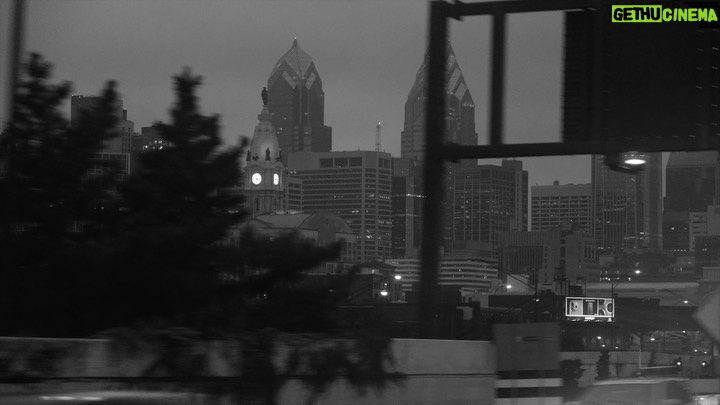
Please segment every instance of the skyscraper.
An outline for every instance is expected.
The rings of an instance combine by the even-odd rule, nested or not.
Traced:
[[[134,125],[132,121],[127,120],[127,111],[123,109],[122,100],[117,100],[117,104],[115,107],[115,113],[117,120],[115,129],[118,134],[118,136],[106,141],[102,149],[95,154],[96,160],[108,161],[112,162],[112,172],[118,180],[125,180],[129,176],[131,168],[131,162],[132,140]],[[100,102],[100,97],[94,96],[73,95],[71,98],[71,111],[70,118],[71,126],[75,124],[82,114],[90,111],[98,106]],[[98,167],[93,171],[107,171],[107,167],[101,169]]]
[[[446,140],[452,142],[464,145],[477,145],[478,137],[475,131],[475,104],[468,88],[451,44],[448,41],[447,48],[446,105]],[[427,86],[426,73],[429,55],[427,52],[418,71],[413,85],[409,93],[405,106],[404,128],[401,134],[401,157],[417,160],[422,160],[424,155],[425,127],[425,112],[427,96]],[[473,160],[466,163],[475,164]]]
[[[522,169],[522,162],[513,160],[503,160],[502,166],[486,165],[458,167],[452,185],[452,224],[451,251],[461,250],[481,252],[496,257],[496,250],[499,243],[500,233],[509,231],[524,232],[528,230],[528,172]]]
[[[391,213],[392,217],[392,258],[415,258],[419,255],[421,240],[422,207],[424,196],[422,190],[420,161],[404,158],[392,158],[392,165],[393,170],[392,185]]]
[[[663,248],[676,253],[687,253],[691,250],[690,229],[690,212],[707,212],[709,206],[717,204],[719,200],[720,165],[718,161],[718,154],[715,150],[705,152],[674,152],[670,154],[666,168],[666,196],[664,201],[663,224]]]
[[[605,164],[602,156],[593,156],[591,160],[592,164],[593,210],[593,235],[596,241],[599,255],[616,255],[627,249],[649,248],[662,249],[662,165],[660,153],[648,154],[648,161],[638,174],[630,174],[613,171]]]
[[[387,259],[391,254],[391,184],[392,178],[391,155],[383,152],[369,151],[354,151],[350,152],[296,152],[288,155],[288,164],[289,176],[302,179],[302,210],[308,213],[329,212],[341,217],[358,237],[357,249],[358,253],[357,261],[364,262]]]
[[[272,115],[272,123],[276,131],[284,162],[287,160],[287,154],[298,151],[327,152],[332,149],[332,129],[324,124],[324,93],[322,87],[322,82],[313,60],[299,45],[296,38],[291,47],[279,60],[269,76],[267,89],[269,110]]]
[[[447,42],[447,68],[446,85],[446,141],[464,145],[477,145],[478,139],[475,129],[475,106],[451,44]],[[429,55],[427,52],[417,73],[405,105],[404,129],[401,134],[401,158],[422,163],[424,158],[426,105],[427,97],[427,82],[426,73]],[[447,252],[453,248],[453,196],[452,189],[455,173],[459,166],[477,166],[476,160],[472,159],[454,163],[447,163],[444,174],[444,195],[442,211],[443,219],[443,244]],[[406,237],[409,244],[419,246],[420,241],[415,239],[420,237],[422,231],[416,228],[419,224],[408,224]],[[417,184],[422,184],[424,180],[421,175],[422,169],[418,168]],[[421,209],[413,214],[422,217]]]

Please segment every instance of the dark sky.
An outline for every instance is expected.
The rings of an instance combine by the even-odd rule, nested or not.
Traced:
[[[385,150],[399,156],[405,100],[421,63],[427,42],[428,2],[424,0],[364,1],[334,0],[27,0],[26,50],[40,52],[55,65],[55,78],[72,81],[75,94],[97,94],[107,79],[117,79],[129,120],[134,121],[136,130],[165,118],[173,99],[171,76],[188,66],[205,78],[200,93],[203,112],[221,114],[225,142],[235,143],[239,134],[251,135],[261,108],[260,92],[278,59],[290,48],[294,37],[314,60],[324,85],[326,125],[333,126],[333,150],[375,149],[375,124],[382,121],[382,145]],[[560,13],[536,13],[509,17],[508,79],[505,139],[509,142],[547,142],[560,140],[561,50],[562,18]],[[490,20],[486,17],[471,17],[450,24],[452,43],[476,106],[476,129],[482,144],[487,138],[487,110]],[[589,160],[586,156],[525,160],[532,184],[549,184],[555,179],[572,183],[589,182]],[[0,0],[0,22],[4,39],[9,27],[10,0]],[[7,40],[0,49],[0,71],[3,91],[7,76]],[[7,109],[3,98],[2,118]]]

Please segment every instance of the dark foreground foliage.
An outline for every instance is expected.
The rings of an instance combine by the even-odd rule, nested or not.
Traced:
[[[108,165],[95,156],[105,142],[117,136],[117,95],[113,81],[107,84],[96,106],[71,125],[58,110],[70,93],[70,84],[50,84],[51,66],[37,54],[29,59],[15,99],[13,117],[0,141],[0,307],[0,335],[66,337],[111,336],[121,352],[131,353],[151,346],[159,355],[142,374],[188,377],[205,375],[208,359],[191,348],[199,342],[213,340],[233,342],[238,346],[237,381],[212,389],[228,391],[251,402],[275,404],[278,391],[289,379],[299,379],[309,387],[312,402],[334,381],[342,377],[360,390],[380,388],[402,376],[386,370],[392,366],[387,338],[376,336],[371,324],[348,326],[338,311],[339,304],[348,296],[349,278],[325,283],[307,283],[306,271],[338,256],[340,245],[319,247],[289,235],[272,240],[245,233],[239,246],[225,243],[226,233],[245,219],[240,196],[222,191],[237,184],[240,177],[240,147],[222,147],[219,117],[201,114],[195,93],[202,80],[187,69],[174,78],[176,99],[168,122],[154,125],[169,147],[143,153],[128,180],[119,181]],[[241,276],[234,282],[220,282],[223,272]]]

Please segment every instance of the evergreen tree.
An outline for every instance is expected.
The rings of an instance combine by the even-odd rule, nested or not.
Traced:
[[[582,367],[582,363],[580,359],[566,359],[561,361],[561,368],[563,383],[564,399],[569,400],[575,397],[579,391],[579,380],[584,373],[584,369]]]
[[[288,374],[305,373],[314,399],[333,381],[343,376],[357,388],[380,387],[400,376],[384,371],[388,358],[388,339],[374,337],[371,332],[344,329],[337,305],[348,295],[349,279],[309,284],[305,271],[337,256],[341,245],[317,247],[292,235],[272,240],[245,234],[239,248],[222,244],[228,230],[244,218],[240,197],[222,191],[238,183],[240,147],[221,149],[218,117],[201,115],[194,92],[202,80],[187,70],[175,78],[176,101],[169,123],[155,124],[169,147],[142,154],[138,167],[127,182],[116,185],[109,176],[91,176],[91,169],[103,165],[92,156],[114,133],[116,97],[113,82],[107,86],[98,109],[83,116],[73,129],[57,110],[69,93],[69,84],[49,85],[50,66],[35,54],[28,65],[28,80],[20,85],[14,118],[0,144],[4,173],[0,181],[0,261],[0,302],[6,331],[32,331],[57,336],[89,334],[109,327],[141,325],[140,334],[125,328],[126,341],[152,339],[161,357],[148,368],[148,373],[188,373],[188,364],[198,365],[193,372],[199,375],[203,359],[184,360],[188,341],[209,335],[242,341],[241,380],[229,390],[271,404]],[[240,282],[222,284],[217,276],[222,269],[245,275]],[[274,360],[280,347],[290,348],[285,364],[278,366]],[[13,324],[10,318],[34,322]]]
[[[600,355],[596,364],[597,380],[604,380],[610,378],[610,359],[609,350],[605,349],[600,351]]]
[[[0,179],[0,310],[6,313],[2,327],[7,332],[22,330],[33,333],[42,333],[67,324],[74,294],[75,280],[79,279],[83,261],[80,256],[92,238],[86,227],[97,218],[98,206],[111,197],[105,192],[110,185],[104,176],[88,176],[91,168],[105,165],[95,159],[94,153],[101,149],[103,142],[117,135],[113,129],[116,118],[112,112],[117,99],[114,82],[110,82],[103,91],[99,105],[72,129],[60,110],[60,106],[70,93],[70,83],[53,84],[49,82],[52,68],[39,54],[32,54],[24,68],[25,74],[15,93],[12,116],[0,144],[0,161],[4,170]]]
[[[111,269],[106,298],[109,319],[118,324],[127,324],[141,318],[170,317],[197,310],[211,301],[217,288],[218,263],[231,252],[221,244],[228,230],[241,220],[240,197],[222,192],[226,188],[236,185],[239,179],[239,147],[221,149],[219,116],[205,116],[200,113],[195,92],[202,80],[187,69],[175,78],[176,103],[170,113],[170,122],[154,124],[161,136],[170,146],[141,154],[135,171],[120,188],[122,205],[118,207],[111,227],[112,231],[103,241],[99,257],[106,267]]]

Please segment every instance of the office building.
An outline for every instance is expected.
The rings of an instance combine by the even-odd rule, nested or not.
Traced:
[[[498,246],[500,233],[509,231],[524,232],[528,231],[528,172],[522,169],[522,161],[504,160],[501,165],[457,166],[452,185],[452,242],[450,251],[483,250],[490,253],[491,257],[496,257],[496,250]]]
[[[106,141],[102,149],[95,154],[95,158],[99,161],[110,162],[109,166],[104,164],[97,166],[91,170],[90,174],[101,174],[110,171],[119,181],[123,181],[127,179],[131,170],[131,162],[132,140],[134,128],[134,122],[127,120],[127,111],[123,109],[122,100],[118,99],[115,108],[115,114],[117,121],[114,130],[118,135]],[[90,113],[99,106],[101,98],[96,96],[73,95],[71,98],[71,111],[70,118],[71,126],[76,125],[82,114]]]
[[[367,151],[355,151],[351,152],[296,152],[288,155],[288,164],[289,176],[302,180],[302,210],[307,213],[328,212],[336,215],[343,219],[358,237],[357,250],[357,261],[366,262],[385,259],[391,257],[391,186],[392,178],[391,155],[383,152]]]
[[[531,187],[531,227],[533,231],[539,231],[557,228],[565,224],[575,224],[586,232],[590,233],[592,226],[592,184],[572,184],[560,185],[558,181],[554,181],[553,185]]]
[[[466,145],[477,145],[478,137],[475,131],[475,105],[450,42],[448,42],[446,56],[447,76],[445,106],[446,110],[445,119],[446,126],[445,141]],[[425,132],[425,113],[427,98],[427,83],[426,72],[430,53],[426,53],[407,98],[405,105],[404,127],[401,133],[401,158],[422,162],[424,158]],[[444,177],[444,196],[441,208],[442,216],[442,244],[446,251],[453,251],[453,227],[452,184],[458,166],[475,166],[477,162],[474,158],[454,163],[447,162]],[[421,172],[415,181],[420,185],[424,181]],[[413,234],[422,232],[422,229],[412,229]],[[416,213],[417,217],[422,217],[422,209]],[[409,243],[416,244],[414,239]],[[412,239],[408,234],[408,240]]]
[[[661,153],[648,154],[648,161],[640,172],[636,174],[623,173],[611,170],[605,163],[602,156],[593,156],[591,160],[592,164],[593,210],[593,235],[596,241],[599,255],[618,255],[627,249],[662,249],[662,184]]]
[[[321,79],[313,60],[299,45],[296,38],[290,49],[280,58],[269,76],[267,90],[267,104],[272,116],[271,120],[276,131],[284,163],[287,159],[287,154],[298,151],[327,152],[332,149],[332,129],[324,124],[324,108],[325,102]]]
[[[140,156],[145,152],[155,150],[159,150],[171,146],[170,142],[164,139],[157,128],[152,126],[141,127],[141,133],[133,133],[132,140],[131,171],[134,172],[138,169],[140,162]]]
[[[718,154],[715,150],[704,152],[674,152],[670,153],[666,168],[666,195],[664,201],[663,224],[663,249],[679,254],[692,252],[693,238],[689,227],[691,223],[691,213],[705,213],[709,206],[717,204],[719,191],[718,183],[720,179],[720,165],[718,161]],[[694,221],[698,221],[703,216],[697,215]]]
[[[497,261],[488,258],[470,257],[447,257],[439,259],[438,282],[439,287],[454,288],[460,291],[462,296],[468,296],[482,292],[490,292],[492,286],[498,284],[498,274]],[[408,259],[392,259],[385,262],[390,265],[395,267],[395,274],[403,277],[400,281],[404,292],[413,291],[413,287],[420,283],[421,265],[420,259],[412,258]]]
[[[139,154],[149,150],[159,150],[170,146],[170,143],[163,138],[157,128],[153,126],[141,127],[141,132],[133,134],[132,147],[133,154]]]
[[[405,158],[392,158],[393,175],[392,180],[391,218],[392,222],[392,247],[391,258],[414,258],[418,257],[422,240],[422,208],[424,197],[421,181],[421,167],[419,161]]]
[[[698,240],[703,237],[715,237],[720,236],[720,205],[709,205],[705,210],[696,212],[688,212],[689,219],[688,252],[697,252],[698,248]]]
[[[592,237],[581,229],[578,225],[568,224],[561,227],[541,231],[521,232],[502,232],[499,250],[499,268],[504,281],[511,284],[513,279],[519,277],[526,277],[529,281],[529,287],[538,291],[551,290],[560,295],[567,295],[573,286],[581,285],[594,275],[596,256],[595,242]]]

